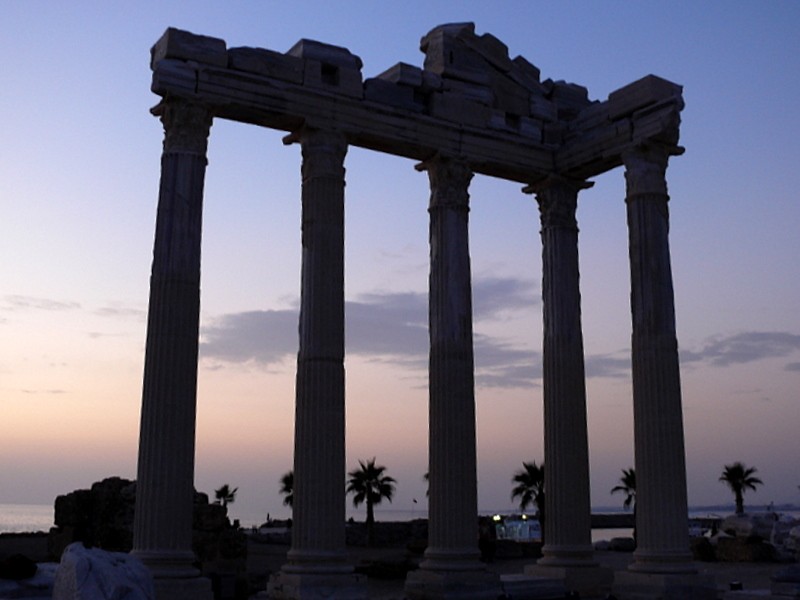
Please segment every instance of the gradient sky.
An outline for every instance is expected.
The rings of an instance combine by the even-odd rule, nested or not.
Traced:
[[[800,502],[800,281],[798,270],[800,213],[795,180],[800,159],[800,3],[794,2],[404,2],[194,2],[63,2],[9,1],[0,10],[0,203],[0,503],[51,503],[54,497],[112,474],[135,478],[146,313],[163,130],[147,110],[159,100],[150,91],[149,49],[168,26],[225,39],[229,46],[258,46],[284,52],[302,37],[346,47],[362,58],[364,77],[373,77],[399,61],[422,65],[419,38],[442,22],[473,21],[478,34],[490,32],[541,69],[542,77],[579,83],[597,100],[650,72],[685,86],[681,136],[686,155],[672,159],[667,173],[671,202],[671,246],[682,376],[690,505],[732,502],[732,495],[718,480],[724,464],[739,460],[756,467],[765,484],[745,502]],[[209,493],[225,482],[240,489],[232,514],[249,520],[287,514],[278,492],[278,477],[291,466],[300,260],[300,159],[298,146],[283,147],[280,132],[216,120],[211,130],[205,200],[196,487]],[[374,455],[398,481],[394,509],[410,509],[425,497],[422,475],[427,470],[427,178],[410,161],[351,148],[347,156],[346,239],[348,468]],[[510,478],[525,460],[543,460],[539,211],[518,184],[476,176],[471,186],[470,234],[474,287],[480,508],[510,509]],[[580,251],[593,506],[621,504],[609,491],[633,461],[629,285],[623,175],[619,169],[598,178],[579,198]]]

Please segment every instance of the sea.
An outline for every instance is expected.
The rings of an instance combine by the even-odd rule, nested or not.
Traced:
[[[52,505],[25,504],[0,504],[0,533],[19,533],[47,531],[54,525],[54,510]],[[412,510],[400,510],[376,507],[376,521],[403,521],[423,518],[427,518],[427,511],[422,509]],[[689,517],[694,518],[717,516],[722,517],[733,513],[734,505],[690,506]],[[789,505],[755,505],[746,507],[752,512],[774,512],[800,519],[800,506],[788,504]],[[631,537],[632,529],[622,528],[620,529],[592,529],[592,541],[607,540],[613,537]],[[229,510],[231,518],[238,519],[243,527],[256,527],[264,521],[257,515],[237,514],[235,505],[230,505]],[[614,514],[622,511],[617,507],[594,507],[593,513]],[[507,509],[498,511],[485,510],[479,511],[482,515],[505,514],[513,514]],[[348,510],[348,517],[357,520],[363,519],[363,511],[355,512]]]

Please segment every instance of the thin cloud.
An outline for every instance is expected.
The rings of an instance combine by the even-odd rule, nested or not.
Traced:
[[[790,362],[792,363],[787,363],[784,368],[784,370],[792,372],[800,372],[800,362]]]
[[[631,374],[631,363],[630,350],[624,357],[619,355],[611,354],[604,354],[592,355],[585,357],[585,372],[587,378],[630,378]]]
[[[298,324],[298,309],[287,309],[283,310],[251,311],[224,315],[214,320],[212,324],[202,327],[200,341],[200,357],[235,363],[254,361],[269,365],[281,362],[287,356],[297,352],[298,344],[297,328]]]
[[[93,311],[95,315],[103,317],[118,318],[131,318],[137,320],[143,320],[146,316],[146,311],[139,308],[120,306],[111,305],[99,308]]]
[[[740,333],[723,337],[716,337],[709,339],[699,351],[681,351],[682,361],[686,363],[695,362],[704,362],[713,366],[724,367],[737,364],[744,364],[768,358],[775,358],[786,357],[800,350],[800,335],[784,332],[760,332],[755,331]]]
[[[36,310],[57,311],[78,309],[82,306],[77,302],[63,301],[31,296],[16,295],[5,295],[2,299],[3,304],[2,308],[5,310]]]
[[[429,345],[427,292],[370,292],[345,303],[347,355],[360,356],[414,370],[427,369]],[[237,363],[252,361],[267,365],[274,365],[297,353],[298,345],[298,329],[299,308],[293,307],[285,310],[253,311],[223,315],[202,328],[200,350],[202,357],[213,361]],[[532,385],[541,375],[540,360],[535,352],[483,335],[475,334],[476,378],[477,385],[513,387]],[[498,278],[487,278],[474,281],[473,288],[475,320],[493,317],[505,311],[529,308],[537,302],[535,286],[528,281]]]

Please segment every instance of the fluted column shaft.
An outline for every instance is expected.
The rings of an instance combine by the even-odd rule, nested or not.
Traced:
[[[470,258],[468,238],[469,184],[473,174],[467,166],[455,160],[436,158],[424,164],[428,173],[431,191],[429,210],[430,226],[429,333],[430,337],[429,380],[429,542],[421,568],[431,570],[465,570],[482,568],[478,560],[475,410]]]
[[[680,378],[668,236],[669,225],[667,185],[665,175],[669,154],[667,149],[654,146],[638,147],[624,154],[631,277],[632,345],[635,463],[637,479],[637,548],[631,569],[636,571],[666,573],[693,572],[688,537],[688,512]]]
[[[344,342],[344,160],[347,149],[346,139],[341,134],[307,129],[297,134],[302,148],[302,268],[298,358],[297,362],[292,547],[288,554],[289,564],[284,567],[284,572],[313,573],[351,572],[353,568],[345,563],[345,407]]]
[[[200,300],[200,259],[203,192],[207,142],[213,115],[205,108],[179,99],[168,99],[158,108],[165,131],[150,290],[142,401],[134,533],[134,552],[152,568],[157,576],[178,577],[193,575],[192,526],[199,314]]]
[[[553,177],[533,188],[540,208],[543,270],[543,364],[545,475],[545,517],[543,557],[537,564],[557,566],[587,566],[595,564],[592,560],[588,441],[587,431],[585,379],[579,282],[578,229],[575,217],[578,191],[592,184]]]

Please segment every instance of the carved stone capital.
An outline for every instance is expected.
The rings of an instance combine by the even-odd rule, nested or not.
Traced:
[[[460,160],[438,156],[417,166],[418,170],[426,170],[429,178],[431,193],[429,209],[445,207],[468,210],[469,204],[469,197],[468,188],[474,173],[466,163]]]
[[[201,104],[193,103],[182,98],[171,98],[163,100],[152,112],[161,118],[165,133],[163,148],[164,153],[184,153],[202,155],[206,155],[209,132],[212,124],[213,115],[209,109]]]
[[[290,141],[300,141],[303,160],[302,165],[302,175],[303,181],[313,178],[327,178],[344,179],[345,174],[344,161],[348,147],[347,139],[342,133],[331,131],[306,128],[286,138]]]
[[[577,196],[580,190],[592,187],[594,183],[580,180],[574,180],[554,175],[543,180],[525,187],[522,192],[536,194],[536,199],[539,206],[542,229],[555,227],[577,230],[576,212],[577,206]]]
[[[667,195],[666,170],[669,157],[672,152],[669,147],[652,144],[648,144],[635,147],[623,153],[622,157],[625,168],[625,175],[628,199],[643,194],[654,194]]]

